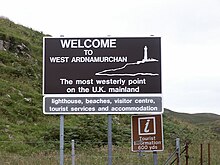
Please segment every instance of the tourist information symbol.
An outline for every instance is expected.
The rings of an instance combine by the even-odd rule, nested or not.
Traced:
[[[148,152],[159,151],[163,151],[164,146],[163,137],[163,136],[162,115],[147,115],[143,116],[132,116],[132,151],[135,152]]]

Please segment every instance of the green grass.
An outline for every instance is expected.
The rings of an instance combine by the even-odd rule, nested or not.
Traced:
[[[215,114],[207,113],[199,113],[195,114],[179,113],[173,112],[167,109],[166,112],[168,114],[171,116],[172,116],[178,119],[183,120],[187,122],[189,122],[193,124],[204,124],[212,122],[219,120],[220,120],[220,116]]]
[[[1,154],[0,152],[1,157],[0,158],[0,162],[8,163],[12,165],[16,164],[34,164],[38,165],[41,164],[54,165],[59,164],[59,150],[57,149],[56,151],[50,150],[43,152],[31,154],[24,156],[8,153],[10,154]],[[124,147],[113,146],[112,165],[139,165],[146,164],[153,165],[153,153],[134,153],[130,151],[130,147],[128,147],[128,144],[125,144]],[[101,147],[86,147],[82,148],[76,147],[75,150],[75,163],[78,165],[100,165],[107,164],[108,160],[108,149],[106,145]],[[200,157],[201,153],[200,148],[200,144],[189,144],[189,164],[200,164]],[[175,146],[168,146],[165,151],[157,153],[158,159],[158,164],[163,165],[174,150]],[[211,144],[211,153],[210,151],[211,158],[211,164],[216,165],[220,162],[220,158],[217,151],[219,151],[220,147],[220,143]],[[207,164],[208,160],[208,153],[207,148],[208,144],[206,142],[203,146],[203,164]],[[71,152],[66,149],[64,157],[65,164],[71,164]],[[186,159],[185,158],[185,152],[181,156],[181,164],[185,164]],[[175,158],[175,157],[169,162],[171,163]],[[70,145],[70,143],[67,144]],[[182,148],[183,151],[183,145]]]

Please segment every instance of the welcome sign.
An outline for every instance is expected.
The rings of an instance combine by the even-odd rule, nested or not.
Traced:
[[[44,114],[79,114],[83,113],[88,114],[120,114],[147,113],[163,113],[162,104],[161,69],[161,41],[159,37],[120,38],[62,38],[45,37],[43,41],[44,46],[43,55],[43,83],[44,105]]]
[[[44,71],[43,94],[80,94],[84,93],[93,94],[108,94],[131,93],[152,93],[161,94],[161,45],[159,37],[139,38],[58,38],[44,37]]]

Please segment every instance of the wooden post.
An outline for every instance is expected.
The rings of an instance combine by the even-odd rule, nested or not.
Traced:
[[[202,165],[203,163],[203,144],[201,144],[200,147],[200,164]]]
[[[210,143],[208,143],[208,165],[211,165],[211,158],[210,147]]]
[[[188,142],[186,142],[185,150],[186,152],[186,156],[185,154],[186,160],[186,165],[188,165],[188,161],[189,157],[188,151],[189,145],[188,147]]]

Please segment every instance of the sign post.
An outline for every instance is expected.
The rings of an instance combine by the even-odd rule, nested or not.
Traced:
[[[153,151],[153,157],[154,165],[158,165],[158,159],[157,152],[155,151]]]
[[[108,165],[112,165],[112,115],[110,114],[108,114]]]
[[[60,165],[64,165],[64,115],[60,115]]]

